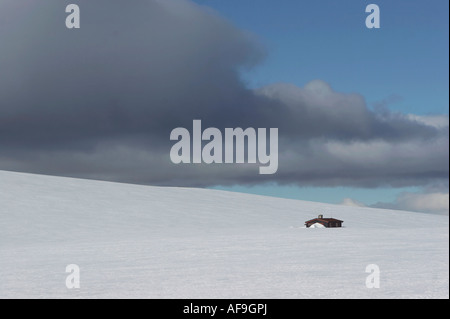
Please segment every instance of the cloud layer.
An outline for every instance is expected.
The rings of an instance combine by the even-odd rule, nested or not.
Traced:
[[[383,203],[381,202],[371,206],[377,208],[394,209],[426,213],[430,213],[448,215],[449,213],[449,193],[438,192],[440,193],[403,193],[392,203]]]
[[[69,30],[64,27],[65,7],[70,1],[49,0],[45,2],[4,0],[0,4],[0,169],[160,185],[201,186],[247,184],[266,182],[315,186],[353,186],[362,187],[427,185],[445,182],[449,175],[449,135],[448,116],[427,117],[389,112],[385,109],[370,110],[361,95],[337,92],[324,80],[313,80],[303,88],[286,83],[278,83],[254,90],[247,88],[241,80],[239,72],[263,62],[265,51],[255,37],[233,26],[215,13],[185,0],[138,0],[128,3],[121,1],[77,1],[82,11],[81,30]],[[279,127],[279,168],[277,174],[264,176],[258,174],[259,165],[175,165],[170,160],[170,130],[181,126],[190,129],[193,119],[201,119],[203,125],[223,129],[227,127]]]

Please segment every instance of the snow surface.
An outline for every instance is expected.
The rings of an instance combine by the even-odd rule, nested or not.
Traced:
[[[251,195],[214,190],[154,187],[26,174],[0,171],[0,298],[449,298],[449,224],[447,216],[334,205]],[[319,214],[344,220],[344,228],[322,229],[304,228],[304,221],[314,218]],[[80,267],[80,289],[67,289],[65,267],[73,263]],[[380,267],[380,289],[366,287],[366,268],[371,263]]]
[[[315,223],[313,224],[308,228],[325,228],[325,226],[319,223]]]

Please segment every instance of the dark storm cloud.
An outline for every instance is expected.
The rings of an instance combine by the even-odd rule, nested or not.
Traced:
[[[65,6],[73,1],[55,1],[7,0],[0,3],[0,169],[4,169],[152,184],[205,186],[218,184],[251,183],[270,181],[303,185],[403,186],[408,185],[424,185],[432,181],[448,179],[448,125],[438,125],[422,117],[391,113],[385,109],[370,110],[361,95],[336,92],[324,81],[313,81],[303,88],[288,84],[275,84],[256,90],[247,89],[238,76],[241,70],[259,64],[266,54],[255,37],[233,26],[215,13],[184,0],[77,1],[81,9],[81,30],[65,29]],[[173,165],[169,157],[171,129],[181,126],[191,128],[193,119],[202,119],[203,127],[278,127],[280,132],[280,160],[278,174],[261,177],[254,165]]]
[[[83,25],[80,30],[66,30],[64,23],[65,1],[19,1],[2,3],[2,12],[5,16],[13,7],[17,18],[8,22],[8,29],[1,32],[2,54],[1,64],[2,110],[1,126],[4,133],[0,143],[15,145],[20,142],[27,146],[43,144],[58,147],[70,140],[100,138],[123,134],[164,133],[175,123],[194,116],[209,114],[248,93],[242,88],[237,77],[236,68],[250,65],[258,61],[262,55],[247,36],[223,21],[198,9],[194,6],[180,1],[136,1],[131,4],[123,1],[81,1]]]

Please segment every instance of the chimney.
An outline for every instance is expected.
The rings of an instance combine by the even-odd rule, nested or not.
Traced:
[[[322,213],[321,215],[318,215],[319,220],[320,219],[324,218],[323,217]]]

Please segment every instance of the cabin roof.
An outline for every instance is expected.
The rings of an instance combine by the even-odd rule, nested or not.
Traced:
[[[309,220],[304,223],[310,223],[316,221],[326,222],[335,221],[342,222],[344,221],[332,218],[316,218]]]

